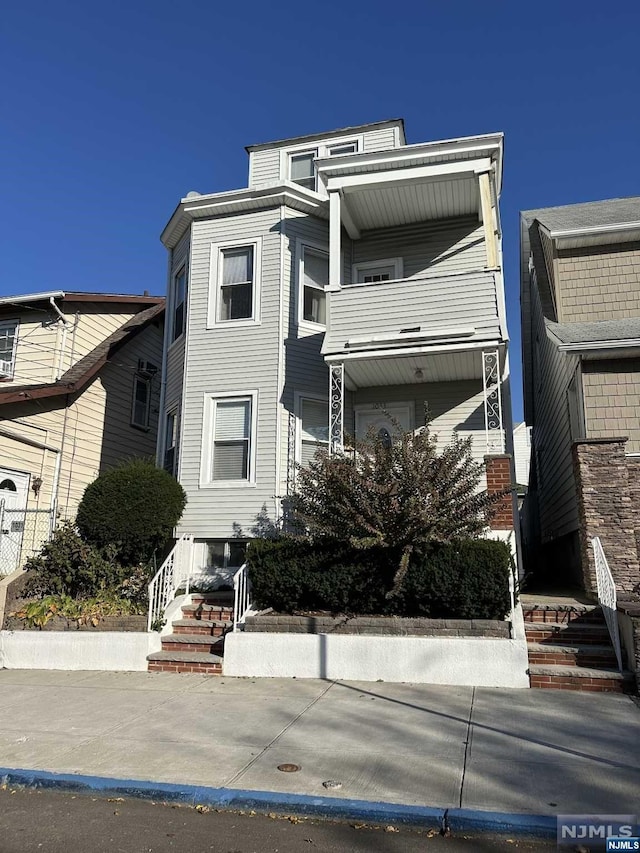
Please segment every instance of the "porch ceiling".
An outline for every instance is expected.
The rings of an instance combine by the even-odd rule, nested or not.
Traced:
[[[397,226],[432,219],[445,219],[478,213],[480,204],[477,176],[467,174],[463,176],[449,176],[440,179],[418,180],[359,189],[345,187],[342,202],[346,207],[356,227],[362,231]]]
[[[345,380],[348,389],[352,390],[356,388],[395,385],[404,385],[475,379],[481,379],[483,367],[481,351],[477,349],[462,351],[432,354],[426,352],[418,354],[368,357],[360,359],[345,360]],[[416,377],[416,370],[422,370],[422,376]]]

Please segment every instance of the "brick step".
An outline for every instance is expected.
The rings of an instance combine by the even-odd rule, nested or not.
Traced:
[[[207,604],[215,606],[233,606],[234,598],[234,591],[216,591],[209,593],[193,593],[191,597],[191,602],[195,604]]]
[[[206,604],[190,604],[182,606],[183,619],[193,619],[209,621],[231,621],[233,617],[233,607],[214,606]]]
[[[220,637],[230,629],[232,623],[228,620],[206,620],[189,618],[191,619],[186,619],[176,620],[172,622],[173,634],[196,634],[205,636]]]
[[[212,675],[222,675],[222,658],[218,655],[199,652],[161,651],[150,654],[147,658],[149,671],[159,671],[177,673],[198,673]]]
[[[578,620],[582,623],[602,623],[604,619],[600,606],[594,605],[559,605],[551,603],[543,605],[529,605],[523,604],[523,614],[525,623],[540,622],[566,623]]]
[[[553,665],[594,668],[616,668],[617,662],[613,648],[609,645],[559,645],[551,646],[539,643],[528,642],[527,646],[530,665]]]
[[[630,692],[633,688],[633,674],[627,671],[620,673],[615,669],[570,667],[558,665],[533,665],[529,667],[531,688],[572,690],[587,692],[615,692],[619,693]]]
[[[527,641],[536,642],[542,642],[550,644],[589,644],[606,645],[609,641],[609,635],[606,624],[584,623],[573,620],[567,623],[541,622],[533,622],[525,623],[525,630]]]
[[[171,634],[165,635],[162,639],[162,651],[181,651],[212,653],[215,649],[216,654],[222,655],[224,643],[224,637],[213,637],[200,634]]]

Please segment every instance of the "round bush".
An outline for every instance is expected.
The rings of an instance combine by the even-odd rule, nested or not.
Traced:
[[[156,550],[165,544],[182,514],[186,503],[186,495],[179,483],[165,471],[156,467],[152,461],[134,459],[102,474],[87,487],[78,509],[76,523],[81,534],[89,542],[102,547],[109,545],[116,546],[119,560],[130,565],[148,561]]]

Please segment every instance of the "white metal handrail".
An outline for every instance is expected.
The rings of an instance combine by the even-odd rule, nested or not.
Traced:
[[[245,562],[236,573],[233,578],[234,596],[233,625],[233,632],[239,631],[239,626],[244,624],[247,612],[250,610],[250,587],[247,566]]]
[[[622,657],[617,612],[617,600],[616,587],[599,537],[593,537],[592,542],[595,563],[598,601],[602,609],[607,626],[615,652],[619,671],[622,671]]]
[[[169,604],[175,597],[175,593],[182,583],[185,583],[186,594],[188,594],[193,565],[193,535],[185,534],[178,539],[173,548],[158,570],[148,586],[149,603],[148,622],[148,631],[163,617],[164,612]]]

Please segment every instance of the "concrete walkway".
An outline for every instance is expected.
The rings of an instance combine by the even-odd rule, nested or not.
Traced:
[[[636,813],[640,796],[640,708],[630,697],[611,694],[586,694],[548,690],[517,690],[378,683],[350,683],[309,680],[234,679],[160,673],[115,673],[2,670],[0,674],[0,767],[354,799],[410,805],[548,815],[559,813]],[[287,762],[301,766],[298,772],[281,772],[276,767]],[[341,783],[341,788],[322,787],[329,779]]]

